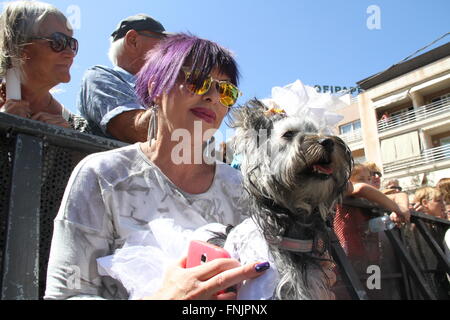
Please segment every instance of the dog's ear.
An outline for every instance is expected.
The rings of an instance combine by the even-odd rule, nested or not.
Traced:
[[[268,108],[259,100],[255,98],[255,99],[248,101],[245,105],[234,108],[230,113],[231,122],[227,124],[236,130],[234,141],[235,150],[240,153],[251,152],[249,153],[255,152],[262,140],[259,136],[263,134],[266,140],[270,135],[270,133],[273,128],[272,120],[266,114]]]
[[[266,105],[256,98],[249,101],[244,105],[233,109],[230,113],[231,122],[227,124],[232,128],[237,129],[239,128],[243,130],[273,130],[273,121],[272,116],[267,114],[268,108]]]

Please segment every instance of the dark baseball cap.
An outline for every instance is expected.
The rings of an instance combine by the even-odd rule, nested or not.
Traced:
[[[132,16],[125,19],[120,22],[116,29],[111,35],[114,41],[118,40],[124,37],[128,31],[132,30],[141,31],[149,31],[157,33],[164,35],[168,35],[172,33],[167,32],[162,24],[158,21],[147,15],[143,14],[139,14]]]

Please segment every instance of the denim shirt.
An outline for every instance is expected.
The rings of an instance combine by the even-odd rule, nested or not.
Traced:
[[[113,137],[107,133],[107,125],[113,118],[125,112],[136,110],[142,110],[146,108],[140,104],[135,92],[135,85],[136,77],[120,67],[110,68],[102,66],[95,66],[85,71],[77,101],[77,107],[80,113],[88,122],[94,134],[109,138]]]

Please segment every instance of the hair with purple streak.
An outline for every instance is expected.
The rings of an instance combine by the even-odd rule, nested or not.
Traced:
[[[182,67],[189,67],[193,78],[190,79],[198,90],[201,86],[201,83],[206,79],[214,68],[217,68],[218,72],[227,75],[233,84],[238,85],[239,72],[237,64],[230,51],[211,41],[199,38],[189,34],[181,33],[169,36],[163,40],[152,50],[147,54],[146,63],[137,76],[136,85],[136,92],[142,104],[148,107],[152,105],[155,98],[163,93],[169,93],[173,87],[180,73]],[[149,83],[153,84],[152,91],[149,93]]]

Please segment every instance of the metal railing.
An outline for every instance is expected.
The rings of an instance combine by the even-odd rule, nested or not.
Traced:
[[[356,142],[362,141],[362,132],[361,128],[350,133],[341,135],[339,136],[342,140],[348,144],[350,144]]]
[[[391,173],[397,171],[403,170],[424,165],[431,164],[446,160],[450,160],[450,144],[430,149],[424,151],[421,155],[389,163],[383,165],[385,173]]]
[[[450,299],[450,289],[447,277],[450,273],[450,262],[445,254],[443,242],[444,236],[450,225],[450,221],[437,218],[423,213],[411,211],[411,223],[378,234],[378,245],[366,248],[366,250],[377,248],[382,249],[378,259],[379,266],[389,266],[390,271],[381,271],[380,275],[383,280],[384,285],[388,285],[377,298],[390,299],[395,295],[399,295],[400,299],[411,300],[423,299],[427,300]],[[362,261],[349,256],[350,264],[340,263],[340,270],[341,276],[351,298],[361,300],[371,299],[374,294],[367,286],[367,275],[361,270],[373,263],[373,258]],[[345,206],[360,209],[368,217],[380,216],[386,213],[383,209],[361,199],[347,198],[343,201]],[[338,250],[332,250],[333,256],[337,262],[344,254],[339,252],[341,246],[337,246]],[[332,231],[332,246],[338,241]],[[368,227],[360,224],[359,228],[363,230]],[[354,269],[362,264],[363,268]],[[362,238],[360,243],[365,243]],[[363,232],[363,238],[367,233]]]
[[[397,128],[416,122],[424,120],[450,111],[450,98],[446,98],[437,102],[426,105],[419,108],[415,110],[409,111],[396,116],[391,117],[385,120],[380,120],[378,123],[378,129],[379,133],[387,132],[388,131]]]
[[[46,272],[53,229],[53,221],[57,213],[68,180],[74,167],[87,155],[97,152],[105,151],[125,146],[123,143],[86,134],[6,114],[0,112],[0,300],[36,300],[42,297],[45,289]]]

